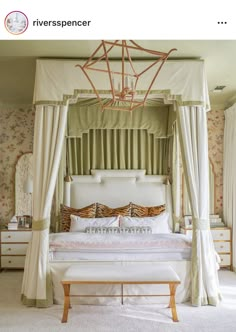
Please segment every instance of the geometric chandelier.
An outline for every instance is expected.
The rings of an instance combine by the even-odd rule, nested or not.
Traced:
[[[76,65],[76,67],[80,67],[83,72],[90,83],[93,90],[101,106],[101,110],[107,109],[114,110],[126,110],[131,111],[144,105],[152,87],[165,62],[172,51],[177,49],[172,49],[167,53],[147,49],[142,47],[132,40],[124,40],[108,41],[102,40],[97,48],[83,65]],[[136,66],[137,62],[135,60],[151,54],[151,60],[147,62],[142,61],[141,67]],[[108,89],[100,90],[97,86],[102,79]],[[142,88],[139,91],[140,83]]]

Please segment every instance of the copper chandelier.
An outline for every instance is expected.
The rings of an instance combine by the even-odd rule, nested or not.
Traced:
[[[128,41],[124,40],[108,41],[102,40],[97,48],[83,65],[76,65],[76,67],[80,67],[88,80],[101,106],[101,110],[107,109],[132,111],[135,109],[144,105],[152,87],[160,71],[171,52],[177,49],[172,49],[167,53],[147,49],[142,47],[132,40]],[[137,52],[137,50],[140,57],[140,51],[144,54],[151,54],[152,58],[151,59],[144,68],[137,70],[135,62],[131,57],[131,52]],[[102,79],[109,83],[109,90],[101,91],[96,87],[96,81],[94,74],[97,72],[104,75]],[[151,68],[153,68],[150,82],[145,82],[145,87],[144,91],[138,92],[137,87],[138,89],[140,81]],[[111,52],[118,48],[121,54],[119,61],[119,65],[114,68],[114,58],[111,58]],[[103,97],[105,93],[107,97]]]

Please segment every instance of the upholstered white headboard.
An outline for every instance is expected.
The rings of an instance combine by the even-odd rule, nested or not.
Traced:
[[[166,176],[152,175],[146,175],[146,170],[91,170],[91,175],[79,176],[72,176],[73,182],[65,182],[64,204],[75,208],[79,208],[97,202],[113,207],[117,207],[129,204],[131,202],[145,206],[153,206],[165,204],[167,209],[170,213],[170,224],[172,228],[172,202],[170,185],[166,185]]]

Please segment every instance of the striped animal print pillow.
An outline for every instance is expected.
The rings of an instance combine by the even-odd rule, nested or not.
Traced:
[[[125,206],[114,208],[112,208],[100,203],[97,203],[97,207],[96,216],[97,218],[108,217],[116,216],[120,215],[125,216],[131,216],[131,208],[130,204]]]
[[[61,231],[64,232],[68,232],[70,231],[71,219],[70,217],[73,213],[73,215],[78,216],[84,218],[95,218],[96,214],[96,203],[95,203],[88,206],[78,209],[66,206],[66,205],[61,204],[60,208],[61,216]]]
[[[138,205],[134,203],[130,203],[131,205],[131,217],[147,217],[156,216],[160,214],[164,211],[165,211],[165,204],[157,206],[146,207],[144,206]]]

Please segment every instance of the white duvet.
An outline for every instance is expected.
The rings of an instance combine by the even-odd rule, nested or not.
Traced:
[[[50,256],[50,260],[123,260],[175,260],[190,259],[191,251],[191,240],[186,235],[170,233],[171,234],[91,234],[76,232],[70,232],[66,233],[58,233],[50,234],[49,248]]]

